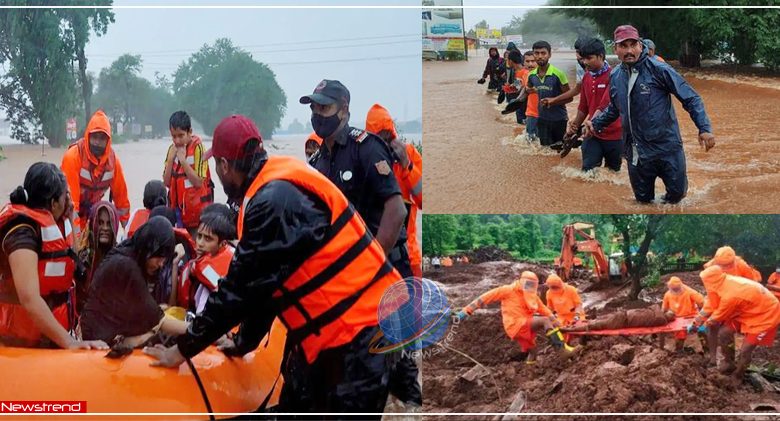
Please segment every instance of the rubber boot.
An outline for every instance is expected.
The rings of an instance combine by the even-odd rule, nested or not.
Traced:
[[[547,331],[546,335],[556,349],[559,349],[569,353],[575,352],[576,348],[568,345],[564,339],[563,333],[557,327]]]
[[[733,342],[721,348],[724,358],[724,365],[720,368],[720,372],[724,374],[729,374],[733,373],[736,367],[735,364],[735,353],[734,344]]]

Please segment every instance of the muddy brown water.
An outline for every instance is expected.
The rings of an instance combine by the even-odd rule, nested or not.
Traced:
[[[778,213],[780,198],[776,193],[780,177],[780,136],[777,131],[778,113],[780,106],[780,79],[746,77],[688,72],[686,78],[703,98],[718,144],[707,154],[698,145],[698,131],[678,101],[674,101],[687,159],[689,186],[688,197],[677,205],[641,205],[634,201],[624,162],[621,172],[616,174],[600,169],[590,175],[581,172],[581,153],[577,148],[565,159],[550,151],[543,151],[513,133],[517,126],[514,115],[502,116],[494,95],[486,94],[485,85],[475,84],[484,67],[484,58],[478,57],[466,62],[423,62],[424,142],[428,159],[424,176],[430,212],[435,213]],[[573,77],[575,63],[572,52],[553,52],[552,62]],[[656,185],[656,197],[660,198],[665,190],[659,179]],[[576,113],[576,100],[568,106],[570,118]]]

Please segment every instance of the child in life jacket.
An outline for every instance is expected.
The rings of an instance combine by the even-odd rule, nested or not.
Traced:
[[[230,208],[222,204],[212,204],[203,209],[201,215],[196,238],[196,258],[192,260],[186,265],[178,290],[178,305],[195,314],[202,312],[211,293],[217,290],[219,280],[227,274],[234,252],[234,247],[229,243],[236,238],[236,227],[232,221]]]

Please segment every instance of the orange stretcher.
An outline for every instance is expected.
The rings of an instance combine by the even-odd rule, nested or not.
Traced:
[[[641,335],[645,335],[661,333],[672,333],[686,330],[689,325],[693,322],[694,317],[689,317],[685,318],[677,318],[673,321],[663,326],[626,328],[618,329],[596,330],[576,332],[564,332],[570,335],[584,336],[587,335],[620,335],[624,336]]]

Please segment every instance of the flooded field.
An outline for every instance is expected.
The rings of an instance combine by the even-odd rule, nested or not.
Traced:
[[[747,77],[714,71],[688,71],[683,74],[703,98],[718,144],[707,154],[698,145],[698,130],[678,102],[673,100],[681,130],[687,160],[689,184],[688,196],[677,205],[643,205],[635,203],[624,164],[620,174],[602,168],[586,173],[581,172],[581,154],[577,148],[563,160],[553,152],[528,143],[523,134],[518,134],[514,115],[502,116],[494,95],[485,93],[485,85],[475,84],[484,69],[485,58],[475,57],[466,62],[425,62],[423,84],[424,133],[427,161],[424,175],[430,213],[776,213],[780,206],[780,198],[775,194],[780,182],[780,134],[775,130],[780,108],[780,79]],[[572,52],[555,51],[550,62],[568,73],[573,82],[575,61]],[[576,113],[577,99],[567,107],[571,119]],[[659,179],[656,185],[657,201],[665,190]]]

